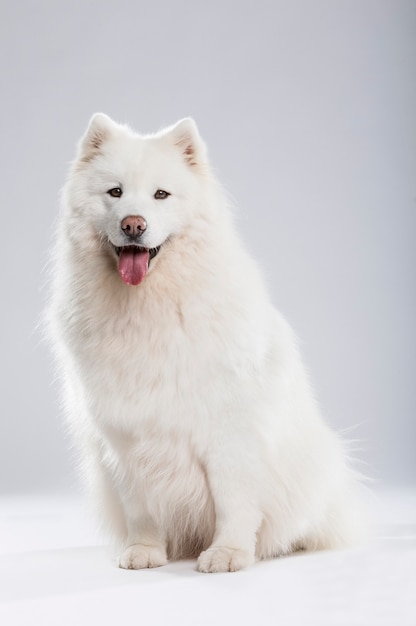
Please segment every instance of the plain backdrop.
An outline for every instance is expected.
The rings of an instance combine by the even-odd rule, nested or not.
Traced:
[[[59,193],[78,140],[93,112],[100,110],[144,133],[193,115],[208,146],[216,172],[236,201],[239,232],[266,273],[274,301],[300,335],[306,360],[327,420],[348,438],[357,440],[357,457],[366,464],[361,468],[382,484],[410,484],[415,482],[415,289],[416,2],[399,0],[146,0],[42,0],[21,2],[2,0],[0,27],[1,125],[0,135],[1,209],[1,355],[0,490],[6,492],[69,490],[77,484],[58,404],[59,390],[47,346],[36,328],[47,297],[46,263],[59,203]]]

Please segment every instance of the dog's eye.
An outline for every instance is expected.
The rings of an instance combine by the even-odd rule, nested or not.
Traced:
[[[161,189],[159,189],[155,192],[154,197],[156,199],[165,199],[171,194]]]
[[[117,187],[109,190],[106,192],[111,196],[117,198],[121,197],[122,193],[123,193],[121,188]]]

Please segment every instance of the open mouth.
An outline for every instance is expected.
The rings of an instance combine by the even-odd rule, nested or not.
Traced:
[[[133,251],[138,252],[148,252],[149,254],[149,261],[153,259],[158,253],[161,247],[162,246],[158,246],[154,248],[145,248],[140,246],[132,245],[127,245],[129,246],[117,247],[115,246],[116,255],[120,257],[121,251],[126,250],[133,249]]]
[[[121,247],[115,247],[115,251],[119,259],[118,270],[123,282],[129,285],[138,285],[142,282],[146,275],[148,270],[150,261],[158,254],[161,246],[153,248],[147,248],[136,245],[128,245]]]

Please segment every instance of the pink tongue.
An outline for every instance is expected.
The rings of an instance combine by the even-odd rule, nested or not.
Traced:
[[[123,248],[120,253],[119,264],[118,270],[121,277],[126,284],[133,285],[137,285],[141,283],[147,273],[149,258],[149,250],[135,249],[131,247]]]

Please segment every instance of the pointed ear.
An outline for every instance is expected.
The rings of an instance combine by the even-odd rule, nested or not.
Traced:
[[[96,155],[100,153],[102,146],[107,139],[114,133],[118,126],[111,118],[103,113],[97,113],[92,116],[86,132],[82,138],[79,145],[79,156],[80,160],[87,162],[91,161]]]
[[[183,118],[167,131],[169,137],[177,148],[181,151],[186,162],[191,166],[197,166],[207,162],[207,152],[205,144],[199,134],[196,124],[192,118]]]

